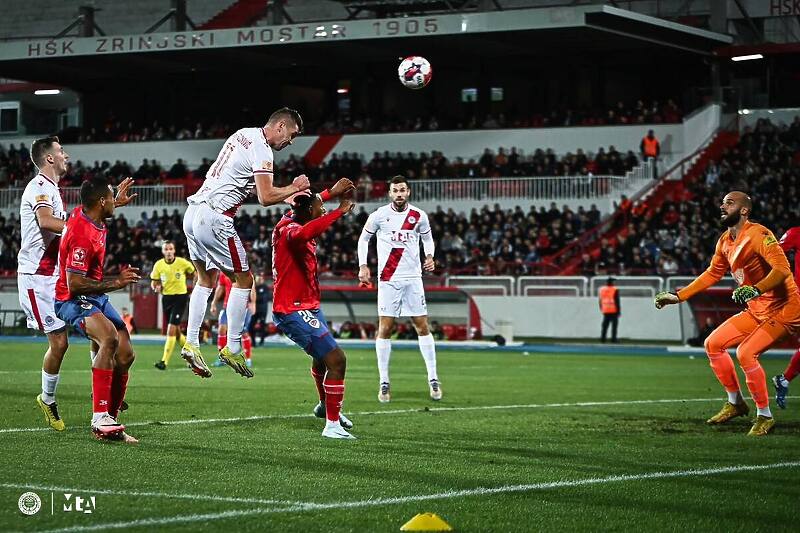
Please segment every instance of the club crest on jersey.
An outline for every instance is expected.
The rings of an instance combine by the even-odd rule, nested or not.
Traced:
[[[92,304],[91,304],[87,302],[80,304],[81,308],[85,310],[91,310],[92,308]]]
[[[76,266],[84,266],[84,263],[86,255],[86,249],[78,247],[73,250],[72,257],[72,264]]]
[[[48,324],[46,325],[51,326],[54,322],[54,321],[53,317],[48,315],[48,316],[45,317],[45,324]]]
[[[35,196],[35,201],[38,202],[48,202],[49,200],[49,196],[45,194],[43,194]]]
[[[417,221],[416,217],[412,216],[414,215],[409,215],[411,216],[408,216],[407,220],[409,224],[415,224]]]
[[[272,171],[273,169],[273,162],[271,161],[263,161],[262,164],[262,169]]]

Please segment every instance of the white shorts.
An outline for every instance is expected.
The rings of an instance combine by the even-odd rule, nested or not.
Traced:
[[[57,317],[54,308],[55,287],[58,276],[46,276],[42,275],[18,273],[18,280],[19,302],[27,318],[27,327],[47,333],[51,333],[65,327],[66,323]]]
[[[187,245],[190,259],[193,261],[204,261],[205,257],[200,255],[200,251],[193,232],[193,220],[199,206],[195,204],[189,204],[184,214],[183,221],[183,230],[187,240]]]
[[[207,269],[217,268],[229,272],[247,272],[249,268],[246,252],[234,226],[233,219],[214,210],[205,204],[198,204],[192,218],[192,235],[196,248],[195,252],[200,260],[205,260]]]
[[[378,282],[378,316],[395,317],[408,317],[427,316],[427,311],[424,288],[421,277],[410,279]]]

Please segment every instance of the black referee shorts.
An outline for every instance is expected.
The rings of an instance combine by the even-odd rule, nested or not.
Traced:
[[[176,295],[162,295],[162,306],[163,314],[166,318],[169,325],[180,325],[188,303],[188,294],[180,294]]]

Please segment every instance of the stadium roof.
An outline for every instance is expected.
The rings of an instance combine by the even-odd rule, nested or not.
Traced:
[[[6,77],[67,86],[77,89],[96,87],[98,83],[141,79],[143,72],[152,79],[211,74],[238,73],[244,76],[260,72],[264,75],[278,73],[282,82],[307,81],[323,74],[344,77],[359,70],[364,63],[395,61],[400,54],[418,53],[442,61],[468,64],[476,59],[513,62],[522,58],[561,63],[575,57],[603,56],[625,62],[647,62],[663,55],[710,55],[714,49],[731,44],[731,37],[608,6],[591,5],[370,20],[360,20],[189,32],[17,41],[0,43],[0,73]]]

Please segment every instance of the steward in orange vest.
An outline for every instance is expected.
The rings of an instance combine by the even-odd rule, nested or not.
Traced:
[[[611,342],[618,343],[617,335],[618,321],[621,312],[621,308],[618,288],[614,286],[614,278],[609,277],[605,286],[599,288],[599,302],[600,310],[603,315],[601,338],[601,342],[606,342],[608,328],[610,324],[612,328]]]
[[[648,133],[642,140],[640,144],[640,150],[644,158],[658,158],[660,154],[660,143],[654,134],[654,130],[650,129]]]

